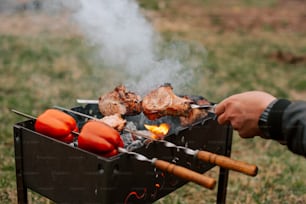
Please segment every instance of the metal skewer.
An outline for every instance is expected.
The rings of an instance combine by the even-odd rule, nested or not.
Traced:
[[[14,109],[11,109],[11,111],[19,115],[27,118],[30,119],[36,120],[36,117],[29,115],[25,113],[23,113]]]
[[[118,148],[118,152],[129,154],[134,156],[137,160],[149,162],[157,168],[168,173],[172,174],[185,180],[194,182],[200,185],[209,189],[213,189],[215,187],[216,181],[215,179],[208,177],[204,175],[188,169],[184,167],[176,165],[166,161],[157,159],[157,158],[150,159],[143,155],[135,152],[129,151],[123,148],[119,147]]]
[[[77,99],[77,101],[76,99],[77,103],[84,104],[98,104],[99,102],[99,100],[84,99]]]
[[[208,111],[209,112],[215,113],[213,112],[215,112],[215,108],[217,104],[211,105],[213,104],[206,104],[202,105],[194,104],[190,104],[190,107],[193,109],[204,109]]]
[[[214,112],[214,108],[216,107],[216,104],[213,105],[209,104],[200,105],[196,104],[190,104],[190,107],[193,109],[205,109],[211,112]],[[76,99],[77,103],[82,104],[99,104],[99,100],[85,99]]]
[[[132,134],[136,134],[136,135],[150,139],[154,141],[163,143],[167,147],[173,148],[182,149],[186,154],[194,156],[198,159],[203,161],[206,162],[217,165],[221,167],[239,172],[251,176],[256,176],[258,172],[258,169],[256,165],[252,165],[241,161],[235,160],[225,156],[217,154],[202,150],[194,150],[190,148],[183,146],[179,146],[168,141],[151,138],[148,136],[144,134],[138,134],[137,131],[131,131]]]
[[[73,110],[58,106],[52,106],[55,108],[68,112],[84,117],[90,119],[99,121],[99,119],[95,117],[85,114],[84,114],[80,112],[75,111]]]

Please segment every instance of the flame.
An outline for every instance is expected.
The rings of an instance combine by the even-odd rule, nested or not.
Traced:
[[[166,123],[162,123],[159,125],[152,125],[144,124],[145,128],[151,132],[152,134],[151,138],[152,137],[154,139],[163,139],[163,138],[168,132],[170,128],[170,125]]]

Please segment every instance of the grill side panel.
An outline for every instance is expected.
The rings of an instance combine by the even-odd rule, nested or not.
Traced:
[[[15,149],[20,150],[17,160],[19,164],[16,174],[26,190],[28,188],[58,203],[129,203],[151,203],[167,195],[187,183],[187,182],[176,177],[165,173],[155,168],[149,162],[138,161],[130,155],[120,154],[110,159],[106,159],[73,146],[58,141],[40,134],[33,130],[33,121],[26,121],[14,125],[15,139]],[[188,146],[193,149],[200,149],[224,155],[227,153],[227,145],[228,127],[219,125],[212,118],[208,118],[203,121],[189,128],[186,128],[164,138],[178,145]],[[135,150],[149,158],[156,157],[185,167],[201,173],[204,173],[213,167],[213,165],[196,160],[193,156],[187,155],[181,150],[179,151],[175,148],[166,148],[163,143],[154,142]]]

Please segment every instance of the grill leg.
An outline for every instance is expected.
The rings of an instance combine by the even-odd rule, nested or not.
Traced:
[[[23,167],[22,165],[23,161],[22,152],[22,147],[21,142],[22,144],[22,139],[20,131],[21,131],[19,127],[15,126],[14,129],[14,135],[15,155],[15,160],[16,176],[17,194],[18,200],[18,204],[26,204],[28,203],[27,188],[24,183]]]
[[[219,174],[218,186],[217,199],[217,204],[225,204],[226,202],[226,197],[227,189],[228,179],[229,171],[226,169],[220,167]]]
[[[225,204],[226,202],[227,186],[228,184],[229,170],[220,167],[219,174],[218,186],[217,199],[217,204]],[[232,139],[233,130],[232,130],[231,126],[227,126],[227,133],[225,149],[225,154],[224,156],[230,157],[231,153]]]
[[[18,200],[18,204],[27,204],[28,202],[27,189],[25,185],[24,186],[23,177],[20,173],[19,175],[16,171],[17,188],[17,194]]]

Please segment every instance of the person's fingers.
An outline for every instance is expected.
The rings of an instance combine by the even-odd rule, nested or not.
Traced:
[[[217,104],[215,108],[215,114],[218,116],[223,113],[225,112],[225,107],[224,103],[220,102],[222,103]]]
[[[243,129],[239,129],[237,130],[240,137],[243,138],[251,138],[255,137],[256,134],[254,132]]]
[[[222,125],[227,124],[229,123],[228,119],[226,115],[227,114],[222,114],[218,116],[217,119],[218,123]]]

